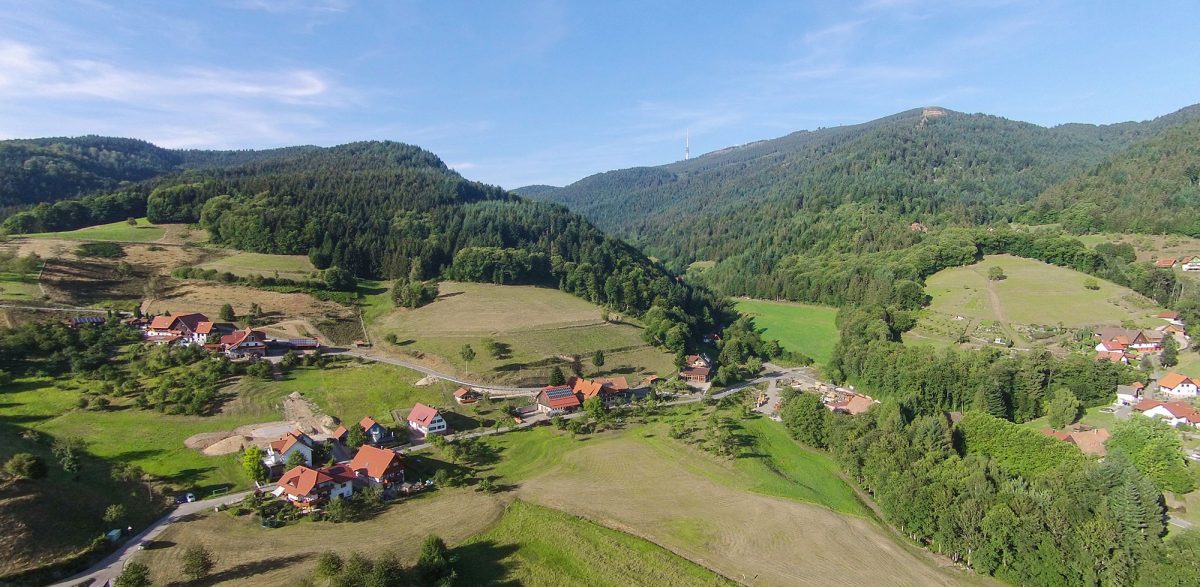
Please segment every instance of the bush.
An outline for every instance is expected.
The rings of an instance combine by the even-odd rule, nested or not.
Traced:
[[[201,545],[194,545],[187,548],[183,554],[183,564],[182,573],[193,581],[198,581],[208,575],[215,566],[215,560],[211,552],[205,547]]]
[[[76,250],[77,255],[83,257],[118,258],[127,256],[121,244],[109,242],[100,242],[98,243],[85,243],[80,245]]]
[[[36,456],[30,453],[17,453],[5,463],[4,468],[5,472],[14,478],[23,479],[40,479],[45,477],[47,473],[47,469],[43,460]]]

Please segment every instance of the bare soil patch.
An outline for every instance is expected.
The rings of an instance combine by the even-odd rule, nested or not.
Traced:
[[[256,289],[249,287],[208,282],[175,282],[159,296],[145,300],[142,305],[143,312],[160,314],[175,311],[194,311],[217,317],[222,306],[227,303],[232,305],[236,314],[240,316],[247,314],[252,303],[257,303],[265,313],[287,320],[303,319],[311,322],[334,321],[358,321],[353,309],[333,302],[319,300],[308,294],[300,293],[281,293]],[[286,328],[297,328],[294,322]]]

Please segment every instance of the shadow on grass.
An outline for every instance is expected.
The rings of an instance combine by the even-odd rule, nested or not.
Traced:
[[[452,556],[456,561],[455,566],[459,579],[455,584],[470,585],[485,585],[507,587],[518,587],[522,583],[509,577],[510,571],[503,561],[517,551],[517,545],[500,545],[490,540],[461,545],[451,550]]]
[[[446,411],[441,413],[451,431],[462,431],[473,430],[480,427],[480,421],[474,418],[456,412]]]
[[[304,553],[240,564],[228,569],[215,573],[197,581],[168,583],[168,585],[179,586],[204,586],[245,579],[249,579],[265,573],[300,563],[312,557],[310,553]]]

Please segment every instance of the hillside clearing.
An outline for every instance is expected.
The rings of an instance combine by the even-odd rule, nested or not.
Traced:
[[[202,264],[197,267],[204,269],[214,269],[221,272],[228,272],[238,276],[245,277],[257,274],[266,277],[272,277],[276,276],[287,279],[300,280],[309,279],[311,274],[317,269],[312,265],[307,256],[299,255],[277,255],[242,252],[237,253]]]
[[[800,303],[745,299],[737,301],[736,307],[739,312],[753,316],[756,326],[765,329],[764,338],[778,340],[785,350],[804,354],[812,358],[820,365],[828,362],[838,338],[838,332],[835,323],[837,308]]]
[[[552,366],[566,366],[573,355],[581,357],[586,375],[624,375],[634,381],[648,374],[666,375],[674,370],[673,356],[648,346],[640,337],[640,326],[627,322],[607,323],[602,320],[600,307],[558,290],[527,286],[502,286],[487,284],[442,282],[438,301],[414,310],[382,310],[376,303],[367,313],[369,331],[378,351],[421,361],[438,368],[491,382],[525,384],[544,383]],[[604,350],[606,361],[601,369],[589,364],[595,350]],[[463,345],[470,345],[477,355],[469,364],[459,355]],[[490,353],[486,345],[490,339],[502,345],[496,357]],[[399,344],[384,343],[388,334],[395,336]]]
[[[146,217],[136,219],[137,225],[130,225],[127,221],[123,221],[89,227],[68,231],[28,234],[23,237],[38,239],[53,239],[83,241],[113,241],[168,244],[200,243],[208,240],[207,231],[200,229],[194,229],[186,224],[151,224]]]

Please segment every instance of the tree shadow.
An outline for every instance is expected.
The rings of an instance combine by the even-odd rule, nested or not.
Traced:
[[[510,577],[510,568],[504,564],[505,559],[517,551],[517,545],[500,545],[490,540],[486,540],[467,544],[451,549],[452,556],[455,560],[455,568],[458,574],[456,585],[484,585],[504,587],[519,587],[522,583]]]
[[[441,413],[451,431],[461,431],[472,430],[480,427],[480,421],[474,418],[456,412],[448,411]]]
[[[183,586],[205,586],[243,579],[249,579],[265,573],[300,563],[312,557],[311,553],[305,553],[268,559],[247,563],[240,564],[233,567],[210,575],[197,581],[168,583],[168,585]]]

